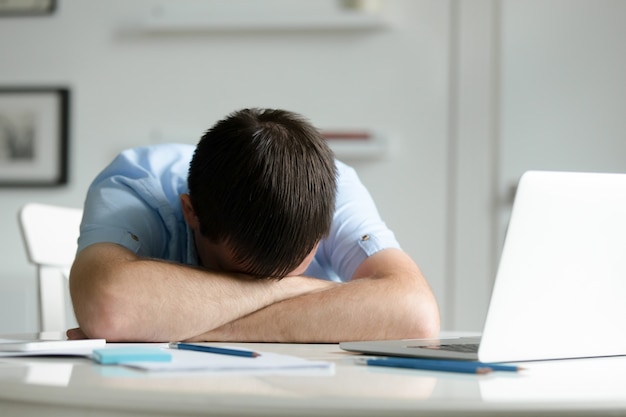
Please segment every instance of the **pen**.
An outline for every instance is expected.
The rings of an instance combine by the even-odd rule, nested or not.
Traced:
[[[178,342],[171,342],[168,347],[181,350],[189,350],[196,351],[219,354],[235,356],[248,357],[255,358],[261,355],[257,352],[237,349],[225,348],[210,346]]]
[[[516,372],[522,369],[517,366],[478,362],[466,361],[442,360],[411,358],[379,358],[362,360],[361,363],[371,366],[380,366],[406,368],[452,372],[479,374],[485,374],[494,371],[503,371]]]

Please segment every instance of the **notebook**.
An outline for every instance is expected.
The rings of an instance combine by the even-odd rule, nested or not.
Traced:
[[[106,346],[106,340],[100,339],[67,340],[64,333],[60,332],[40,332],[38,333],[30,333],[4,334],[0,336],[0,357],[23,356],[87,356],[91,354],[94,349]]]
[[[480,337],[427,340],[400,340],[345,342],[340,344],[341,349],[369,354],[505,362],[570,358],[626,355],[626,174],[529,171],[522,176],[519,182],[484,326]]]

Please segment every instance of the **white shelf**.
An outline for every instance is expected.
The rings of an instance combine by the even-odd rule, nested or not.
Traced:
[[[379,135],[372,135],[366,139],[333,139],[331,136],[326,139],[338,160],[368,160],[381,159],[385,157],[387,153],[387,142]]]
[[[327,30],[344,31],[368,31],[384,29],[388,24],[379,16],[372,13],[349,11],[342,11],[333,14],[305,15],[288,14],[266,15],[235,15],[231,14],[215,15],[201,14],[195,15],[169,14],[150,15],[140,19],[135,28],[140,31],[147,33],[178,32],[239,32],[270,31],[323,31]]]

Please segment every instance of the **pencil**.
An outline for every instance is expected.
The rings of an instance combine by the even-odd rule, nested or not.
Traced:
[[[181,350],[187,350],[211,353],[227,355],[233,356],[248,357],[255,358],[261,355],[257,352],[237,349],[216,347],[212,346],[203,345],[186,343],[178,342],[171,342],[168,347]]]
[[[506,365],[491,363],[465,361],[445,360],[424,359],[416,358],[386,358],[368,359],[363,362],[370,366],[380,366],[406,368],[426,370],[480,374],[485,374],[494,371],[506,371],[515,372],[521,369],[516,366]]]

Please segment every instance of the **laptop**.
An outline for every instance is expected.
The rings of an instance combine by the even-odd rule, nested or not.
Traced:
[[[478,360],[485,362],[507,362],[626,355],[626,174],[529,171],[520,178],[488,310],[481,336],[476,338],[393,340],[344,342],[339,344],[342,349],[366,354],[447,359]]]

